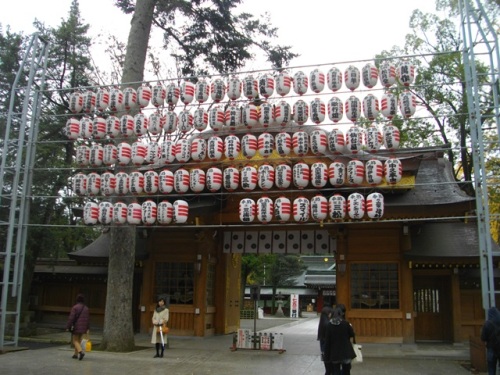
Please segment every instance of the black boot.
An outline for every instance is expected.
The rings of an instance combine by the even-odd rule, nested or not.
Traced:
[[[163,357],[164,355],[164,351],[165,347],[163,344],[161,347],[161,352],[160,357]]]
[[[160,357],[160,344],[158,343],[155,344],[156,350],[156,355],[153,357],[156,358]]]

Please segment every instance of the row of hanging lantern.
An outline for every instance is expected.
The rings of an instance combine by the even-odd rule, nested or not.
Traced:
[[[165,225],[173,223],[180,224],[186,223],[189,215],[189,203],[183,200],[177,200],[172,203],[167,201],[163,201],[158,204],[152,200],[149,199],[141,204],[136,202],[128,204],[121,202],[112,203],[105,201],[99,203],[93,202],[88,202],[84,205],[83,214],[83,220],[86,225],[90,225],[101,224],[106,225],[113,224],[151,225],[156,224]]]
[[[235,130],[242,129],[251,129],[255,127],[284,127],[293,123],[299,126],[305,125],[310,119],[316,126],[324,122],[326,115],[334,123],[340,122],[344,116],[344,107],[347,119],[355,123],[363,117],[370,121],[374,121],[380,113],[390,121],[398,112],[398,107],[402,117],[409,118],[416,112],[416,97],[411,91],[404,91],[397,97],[392,93],[388,92],[384,93],[380,101],[374,94],[367,94],[362,101],[353,95],[348,98],[345,103],[338,97],[332,97],[326,104],[319,98],[313,99],[309,104],[300,98],[292,106],[283,100],[276,104],[264,103],[258,106],[249,102],[239,106],[235,101],[226,108],[218,104],[207,111],[201,107],[197,108],[193,113],[188,109],[184,109],[178,114],[172,110],[164,111],[156,111],[147,116],[141,112],[134,115],[125,114],[120,117],[113,115],[106,117],[98,115],[93,118],[86,116],[80,118],[72,117],[68,119],[65,125],[65,133],[69,139],[93,139],[141,137],[147,134],[153,135],[172,134],[176,132],[187,133],[194,129],[201,132],[209,127],[216,132],[225,129]]]
[[[360,186],[365,183],[371,186],[376,186],[385,181],[389,185],[397,184],[402,179],[402,162],[396,158],[389,158],[383,162],[377,159],[371,159],[364,162],[357,159],[351,160],[346,164],[336,160],[329,165],[323,162],[316,162],[311,165],[300,161],[292,166],[282,163],[275,166],[265,163],[257,167],[248,164],[240,169],[233,166],[222,169],[213,166],[206,171],[200,168],[194,168],[189,171],[182,167],[173,172],[168,169],[158,172],[150,170],[143,173],[139,171],[114,173],[107,171],[101,174],[94,172],[88,174],[78,173],[72,178],[72,187],[74,193],[81,196],[112,195],[168,194],[173,192],[180,194],[191,192],[200,193],[206,190],[210,192],[217,192],[223,188],[228,191],[234,191],[240,188],[245,191],[252,191],[258,188],[265,191],[275,188],[282,189],[287,189],[293,186],[298,189],[303,189],[311,186],[315,188],[324,188],[329,184],[334,187],[349,186]]]
[[[241,222],[250,223],[256,219],[263,224],[276,220],[281,223],[288,222],[292,217],[295,222],[306,222],[311,219],[317,222],[321,222],[328,219],[335,220],[344,220],[347,214],[350,219],[358,220],[364,218],[365,214],[371,219],[379,219],[383,217],[384,211],[384,198],[382,194],[377,192],[369,194],[366,198],[361,194],[356,192],[351,194],[346,198],[339,194],[335,194],[328,199],[322,195],[316,195],[310,200],[302,196],[295,198],[292,202],[289,198],[282,196],[273,201],[270,197],[264,196],[255,201],[250,198],[245,198],[240,201],[239,206],[239,217]]]
[[[184,79],[179,86],[173,81],[165,85],[159,82],[154,85],[144,84],[137,88],[129,87],[122,90],[118,87],[105,88],[101,86],[96,93],[92,90],[78,91],[71,93],[69,103],[70,111],[74,113],[87,113],[109,111],[114,112],[144,108],[151,104],[156,107],[168,106],[173,107],[180,103],[188,105],[194,102],[205,103],[210,99],[215,103],[227,100],[237,100],[243,97],[250,100],[260,97],[269,98],[273,96],[275,92],[282,97],[286,96],[293,90],[294,94],[301,95],[307,94],[309,90],[314,93],[321,93],[327,87],[333,92],[340,90],[344,83],[347,90],[354,91],[363,83],[366,88],[373,88],[379,82],[383,87],[388,88],[394,85],[397,81],[404,86],[408,86],[413,83],[415,76],[415,67],[410,61],[403,61],[397,65],[389,61],[383,61],[378,68],[373,63],[368,63],[360,69],[353,65],[349,65],[343,73],[338,67],[333,66],[325,73],[319,68],[312,70],[308,75],[302,71],[298,71],[292,75],[285,70],[274,75],[270,73],[264,73],[256,77],[250,74],[241,79],[234,75],[225,80],[220,77],[210,81],[202,77],[198,78],[196,83]]]
[[[90,146],[83,144],[76,147],[75,163],[81,167],[90,166],[95,167],[117,165],[125,166],[131,163],[138,166],[145,164],[156,164],[167,165],[175,162],[186,163],[190,161],[201,162],[206,160],[213,161],[220,161],[224,157],[229,160],[235,160],[241,156],[247,159],[251,159],[258,154],[264,158],[269,158],[275,150],[282,157],[289,156],[292,152],[297,156],[301,157],[311,153],[318,156],[329,154],[356,154],[364,149],[375,154],[383,145],[389,152],[399,148],[400,135],[399,130],[396,126],[390,124],[383,127],[383,132],[375,125],[370,126],[366,129],[356,125],[351,126],[345,134],[339,129],[334,129],[329,132],[318,128],[310,133],[303,131],[298,131],[293,133],[281,132],[274,135],[267,132],[261,133],[258,137],[253,134],[246,134],[241,137],[231,134],[223,138],[216,135],[210,136],[207,141],[201,137],[192,139],[181,138],[176,141],[167,138],[162,143],[152,142],[145,143],[141,139],[132,143],[122,142],[117,145],[110,143],[103,145],[99,143],[94,143]]]

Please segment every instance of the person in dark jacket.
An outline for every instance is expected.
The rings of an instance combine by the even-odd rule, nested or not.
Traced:
[[[67,332],[71,330],[72,336],[72,342],[74,346],[74,354],[71,358],[82,360],[85,355],[82,349],[81,344],[83,334],[88,333],[89,329],[90,316],[88,307],[84,303],[84,298],[83,294],[78,294],[77,296],[75,305],[72,308],[69,315],[66,327]]]
[[[325,305],[321,311],[318,327],[317,340],[319,341],[321,353],[322,361],[324,358],[325,335],[327,327],[331,317],[332,307],[329,305]],[[328,375],[327,367],[325,362],[325,375]]]
[[[495,307],[491,307],[488,311],[488,315],[487,320],[484,324],[482,328],[481,335],[481,340],[486,343],[487,349],[487,359],[488,375],[496,375],[496,370],[499,359],[500,359],[494,348],[495,342],[500,342],[500,311]]]
[[[343,318],[343,313],[341,308],[337,306],[332,310],[332,317],[326,328],[325,335],[325,354],[324,358],[327,369],[327,375],[350,375],[351,365],[352,359],[356,357],[356,355],[352,346],[351,338],[355,341],[355,337],[354,330],[351,324]]]

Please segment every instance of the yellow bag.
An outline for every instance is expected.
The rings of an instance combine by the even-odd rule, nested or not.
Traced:
[[[165,322],[164,324],[160,325],[162,326],[157,326],[157,328],[156,332],[159,334],[161,329],[163,334],[167,334],[169,331],[169,329]]]
[[[85,334],[81,342],[81,346],[83,351],[86,352],[90,352],[92,349],[92,344],[90,339],[87,334]]]

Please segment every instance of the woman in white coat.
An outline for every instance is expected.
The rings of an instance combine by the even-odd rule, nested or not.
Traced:
[[[165,345],[167,341],[167,337],[166,334],[163,334],[163,343],[158,328],[161,330],[163,324],[167,324],[169,317],[169,309],[167,308],[165,299],[161,296],[158,300],[157,305],[153,314],[152,321],[153,325],[153,329],[151,343],[155,344],[156,350],[156,355],[153,357],[156,358],[163,357],[164,353]],[[161,352],[159,351],[161,347]]]

